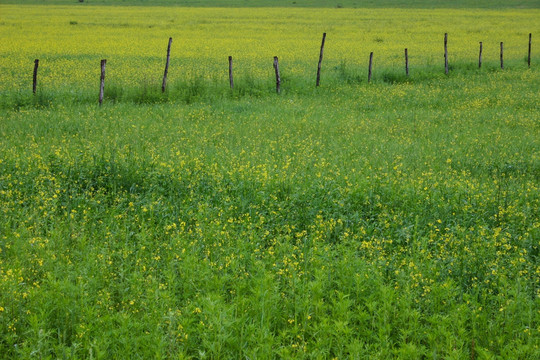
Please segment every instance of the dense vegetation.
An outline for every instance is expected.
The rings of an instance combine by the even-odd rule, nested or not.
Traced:
[[[538,10],[430,10],[362,9],[210,9],[1,5],[0,10],[0,196],[0,358],[334,358],[535,359],[540,357],[540,195],[539,50],[533,47],[532,68],[526,64],[528,32],[538,33]],[[328,33],[321,88],[313,86],[321,32]],[[167,37],[174,37],[168,89],[163,95],[160,89]],[[104,105],[98,107],[99,59],[108,58]],[[281,96],[275,93],[271,56],[279,54],[283,80]],[[450,33],[450,75],[443,74],[442,34]],[[235,55],[235,90],[228,88],[226,55]],[[33,58],[41,58],[37,95],[31,93]],[[376,52],[373,82],[366,83],[368,52]],[[411,52],[411,76],[404,76],[403,47]],[[498,41],[505,41],[505,70],[499,69]],[[477,69],[478,41],[485,41],[484,65]]]

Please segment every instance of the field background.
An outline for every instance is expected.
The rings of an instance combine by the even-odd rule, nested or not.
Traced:
[[[411,9],[420,8],[511,8],[538,9],[539,5],[537,0],[514,0],[510,1],[504,0],[414,0],[409,1],[401,0],[290,0],[86,0],[80,3],[76,0],[0,0],[0,4],[31,4],[50,5],[54,4],[71,5],[75,3],[79,6],[110,5],[123,6],[167,6],[190,7],[274,7],[287,8],[302,7],[325,8],[409,8]]]
[[[152,1],[152,6],[115,6],[111,5],[149,5],[150,1],[37,1],[0,2],[0,345],[0,358],[332,358],[535,359],[540,357],[540,140],[539,103],[540,83],[539,9],[537,1],[296,2],[271,1],[221,2]],[[328,32],[320,88],[315,88],[315,75],[322,32]],[[104,105],[98,108],[99,60],[108,59]],[[160,91],[168,37],[173,37],[167,92]],[[276,54],[281,59],[282,95],[275,94],[272,60]],[[449,33],[450,75],[444,75],[443,35]],[[234,56],[236,89],[228,89],[227,58]],[[40,58],[37,95],[31,95],[33,59]],[[374,51],[374,81],[367,83],[368,52]],[[409,48],[411,77],[404,77],[403,48]],[[532,67],[526,64],[528,33],[533,33]],[[478,41],[484,42],[484,66],[477,69]],[[499,67],[499,41],[505,42],[505,70]]]
[[[3,7],[0,34],[4,40],[0,45],[0,90],[8,93],[0,102],[10,107],[29,100],[23,94],[13,90],[29,89],[34,58],[40,58],[39,87],[44,95],[60,100],[89,102],[93,100],[100,69],[100,59],[107,59],[107,94],[113,100],[156,101],[156,92],[160,87],[168,38],[172,37],[173,41],[169,79],[170,98],[190,100],[200,95],[221,97],[228,94],[227,56],[233,56],[238,93],[271,93],[274,86],[272,56],[279,56],[284,91],[297,92],[312,88],[322,33],[327,32],[327,36],[322,83],[332,87],[347,83],[366,82],[369,53],[374,52],[374,81],[404,81],[404,47],[409,49],[411,81],[443,75],[443,35],[449,32],[449,58],[451,68],[477,70],[478,42],[484,42],[484,72],[499,67],[499,43],[504,40],[506,66],[525,69],[529,33],[539,29],[537,19],[540,13],[537,9],[519,10],[414,9],[346,9],[242,8],[202,8],[63,6],[7,6]],[[540,58],[540,47],[533,47],[533,64]]]

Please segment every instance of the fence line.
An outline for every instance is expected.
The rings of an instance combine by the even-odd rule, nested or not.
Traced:
[[[37,75],[39,64],[39,59],[35,59],[34,62],[33,80],[33,94],[36,94],[37,84]]]
[[[229,63],[229,78],[230,88],[232,89],[234,88],[233,73],[233,69],[232,60],[233,62],[232,56],[230,56],[228,57]]]
[[[409,69],[408,54],[408,50],[406,47],[404,51],[405,55],[405,69],[406,75],[408,78],[409,74]]]
[[[445,74],[448,75],[449,73],[448,55],[447,44],[448,39],[448,35],[446,32],[444,35],[444,49],[445,67]]]
[[[320,50],[320,54],[319,58],[317,74],[316,83],[317,88],[320,84],[320,80],[321,64],[322,64],[324,47],[326,37],[326,33],[327,32],[323,33],[322,41]]]
[[[504,69],[503,52],[503,42],[500,42],[500,65],[501,69]]]
[[[163,79],[162,86],[162,92],[165,92],[166,84],[167,77],[169,64],[170,58],[170,52],[171,48],[172,38],[169,38],[169,40],[167,50],[166,62]]]
[[[528,66],[530,69],[531,61],[531,45],[532,37],[532,33],[529,33],[529,37],[528,50]]]
[[[101,60],[101,69],[100,84],[99,101],[99,105],[101,106],[103,101],[104,93],[104,87],[105,75],[106,59],[102,59],[104,60]]]
[[[170,60],[170,55],[172,38],[169,38],[167,49],[166,61],[161,90],[165,93]],[[323,35],[321,45],[317,70],[316,87],[320,86],[321,71],[326,35],[326,31]],[[99,97],[99,105],[103,103],[106,59],[102,59],[101,64],[100,88]],[[281,78],[279,68],[279,61],[277,56],[274,56],[274,60],[273,65],[276,78],[276,93],[281,94]],[[450,70],[449,66],[448,51],[448,33],[444,33],[444,64],[445,74],[448,75]],[[34,59],[33,81],[32,86],[33,94],[36,94],[37,86],[37,76],[39,64],[39,59]],[[228,56],[229,66],[229,84],[231,89],[234,89],[232,56]],[[527,63],[529,69],[531,65],[532,33],[529,33],[528,42],[528,50]],[[372,78],[373,52],[370,52],[368,70],[368,83],[370,83]],[[405,62],[405,76],[409,77],[409,63],[408,48],[404,48]],[[478,68],[482,68],[483,42],[479,42],[479,47]],[[504,70],[503,46],[503,42],[500,42],[500,68]]]
[[[280,94],[280,90],[281,80],[279,69],[279,64],[278,57],[276,56],[274,56],[274,61],[273,65],[275,70],[276,82],[276,90],[277,94]]]
[[[482,57],[483,43],[481,42],[479,42],[479,60],[478,65],[479,63],[478,67],[481,68],[482,62]]]
[[[370,83],[371,82],[372,72],[373,53],[374,52],[370,52],[369,60],[368,73],[368,83]]]

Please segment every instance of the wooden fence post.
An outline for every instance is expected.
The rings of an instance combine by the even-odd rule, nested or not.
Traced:
[[[445,66],[445,73],[447,76],[449,72],[448,61],[448,56],[447,45],[448,35],[449,34],[445,33],[444,38],[444,48]]]
[[[39,63],[39,59],[35,59],[34,63],[33,80],[33,94],[36,94],[37,86],[37,75]]]
[[[409,76],[409,71],[408,54],[408,50],[409,49],[405,48],[405,66],[406,76]]]
[[[479,42],[479,58],[478,67],[481,68],[482,64],[482,57],[483,43],[481,42]]]
[[[316,83],[317,88],[320,84],[320,78],[321,66],[323,58],[324,45],[325,43],[326,33],[323,33],[322,41],[320,51],[320,55],[318,65]]]
[[[368,83],[370,83],[372,74],[372,66],[373,52],[371,52],[370,55],[369,60],[368,77]]]
[[[504,69],[503,58],[503,42],[500,42],[500,63],[501,69]]]
[[[104,60],[101,60],[101,71],[100,84],[99,103],[100,107],[102,105],[104,93],[104,89],[105,73],[106,59],[102,59]]]
[[[232,62],[233,62],[232,56],[230,56],[228,57],[229,65],[229,76],[230,88],[232,89],[234,88],[233,75],[233,66]]]
[[[531,47],[532,37],[532,33],[529,33],[529,37],[528,50],[528,66],[530,69],[531,57]]]
[[[275,70],[276,80],[276,90],[277,94],[280,94],[280,77],[279,68],[278,57],[276,56],[274,56],[274,61],[273,65]]]
[[[169,64],[170,58],[170,52],[172,40],[172,36],[171,38],[170,36],[167,49],[167,55],[166,62],[163,79],[162,86],[162,92],[165,92],[166,84],[167,77]]]

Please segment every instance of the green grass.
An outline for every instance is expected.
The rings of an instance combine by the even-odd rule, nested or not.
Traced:
[[[324,23],[318,23],[318,10],[295,10],[284,23],[274,20],[280,9],[203,9],[125,8],[23,7],[5,6],[6,14],[0,14],[0,29],[6,40],[0,44],[0,250],[0,359],[153,359],[292,359],[540,359],[540,76],[538,52],[534,46],[531,69],[524,58],[527,33],[534,32],[534,11],[416,11],[415,27],[403,31],[404,10],[325,11]],[[164,45],[175,24],[188,24],[173,35],[174,50],[166,93],[160,93]],[[315,71],[320,35],[329,26],[320,88],[315,87]],[[99,58],[108,57],[104,104],[97,106]],[[277,95],[270,61],[274,51],[281,57],[282,93]],[[450,32],[450,74],[444,75],[441,35]],[[235,89],[227,87],[226,54],[235,55]],[[34,57],[41,59],[37,94],[32,95],[30,78]],[[411,46],[410,77],[403,75],[402,45]],[[367,84],[367,59],[370,50],[376,51],[373,80]],[[499,68],[497,47],[500,37],[507,47],[504,71]],[[478,39],[483,40],[486,50],[482,70],[476,63]],[[437,19],[452,17],[451,30],[444,30]],[[225,29],[219,38],[213,36],[221,26]],[[496,0],[491,6],[508,6]],[[264,44],[278,44],[268,51]]]
[[[539,179],[538,70],[518,70],[460,73],[429,80],[389,83],[379,79],[372,84],[349,84],[276,94],[261,88],[263,95],[246,94],[230,98],[213,90],[189,103],[168,96],[166,103],[133,104],[132,99],[106,102],[100,109],[95,103],[64,101],[64,94],[52,94],[44,102],[1,110],[0,175],[0,352],[3,358],[136,358],[292,358],[478,358],[533,359],[539,356]]]

